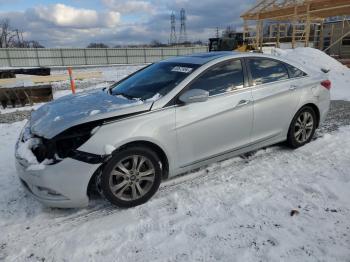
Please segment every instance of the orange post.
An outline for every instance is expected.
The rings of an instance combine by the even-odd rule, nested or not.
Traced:
[[[68,71],[70,79],[71,89],[73,94],[75,94],[75,88],[76,90],[75,86],[75,83],[72,72],[72,68],[70,67],[68,67]]]

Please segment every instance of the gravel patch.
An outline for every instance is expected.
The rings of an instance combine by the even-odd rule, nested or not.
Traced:
[[[24,120],[24,119],[28,119],[30,115],[32,110],[29,110],[25,111],[17,111],[9,113],[4,114],[0,114],[0,123],[12,123]]]
[[[332,102],[331,100],[330,110],[328,114],[326,119],[322,125],[318,130],[318,133],[322,134],[327,133],[329,133],[336,130],[340,127],[343,126],[350,125],[350,101],[334,100]]]

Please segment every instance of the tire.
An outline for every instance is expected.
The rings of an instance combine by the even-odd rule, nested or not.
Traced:
[[[292,148],[297,148],[302,146],[310,142],[315,132],[317,125],[317,121],[316,114],[313,108],[307,106],[302,108],[297,112],[292,121],[289,128],[287,138],[287,145]]]
[[[149,200],[157,191],[160,185],[162,175],[162,171],[158,155],[150,149],[142,147],[130,147],[118,152],[111,158],[102,172],[100,184],[102,193],[105,198],[113,204],[119,207],[126,208],[132,207],[143,204]]]

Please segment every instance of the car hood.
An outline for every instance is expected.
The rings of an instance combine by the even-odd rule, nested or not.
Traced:
[[[94,121],[147,111],[151,109],[153,102],[144,102],[140,100],[130,100],[120,96],[113,96],[103,90],[92,90],[94,91],[83,92],[73,95],[68,95],[48,103],[42,106],[32,113],[30,122],[31,126],[31,132],[38,136],[50,139],[71,127],[81,124]]]

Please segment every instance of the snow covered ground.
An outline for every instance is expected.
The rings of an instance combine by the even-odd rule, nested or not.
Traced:
[[[317,134],[317,139],[297,150],[291,150],[279,145],[260,150],[248,157],[238,157],[221,162],[163,183],[158,193],[147,204],[129,209],[118,209],[99,198],[92,200],[88,208],[71,210],[52,209],[43,206],[31,197],[26,195],[17,178],[14,165],[14,144],[25,121],[8,124],[0,124],[0,261],[248,261],[350,261],[350,149],[349,102],[339,103],[337,112],[331,112],[330,117]],[[326,63],[332,67],[330,77],[333,83],[332,99],[345,99],[350,101],[350,70],[341,66],[329,58],[311,53],[306,49],[290,51],[283,50],[276,53],[302,62],[307,61],[315,66]],[[78,90],[85,90],[92,84],[94,88],[105,86],[140,68],[140,67],[103,68],[103,78],[77,81]],[[54,83],[55,98],[69,93],[69,82]],[[1,113],[11,113],[14,109],[7,109]],[[291,216],[291,210],[296,210],[297,215]],[[20,110],[31,109],[26,107]]]
[[[63,210],[46,208],[30,197],[26,196],[15,174],[13,159],[13,146],[19,132],[25,121],[0,126],[0,260],[11,261],[72,261],[289,261],[348,261],[350,256],[350,174],[350,126],[344,127],[332,133],[326,134],[304,147],[294,151],[281,146],[272,147],[262,150],[247,158],[234,158],[208,167],[202,170],[166,182],[154,198],[144,205],[126,210],[117,209],[98,199],[92,202],[89,208],[78,210]],[[294,209],[300,213],[292,217],[290,213]]]

